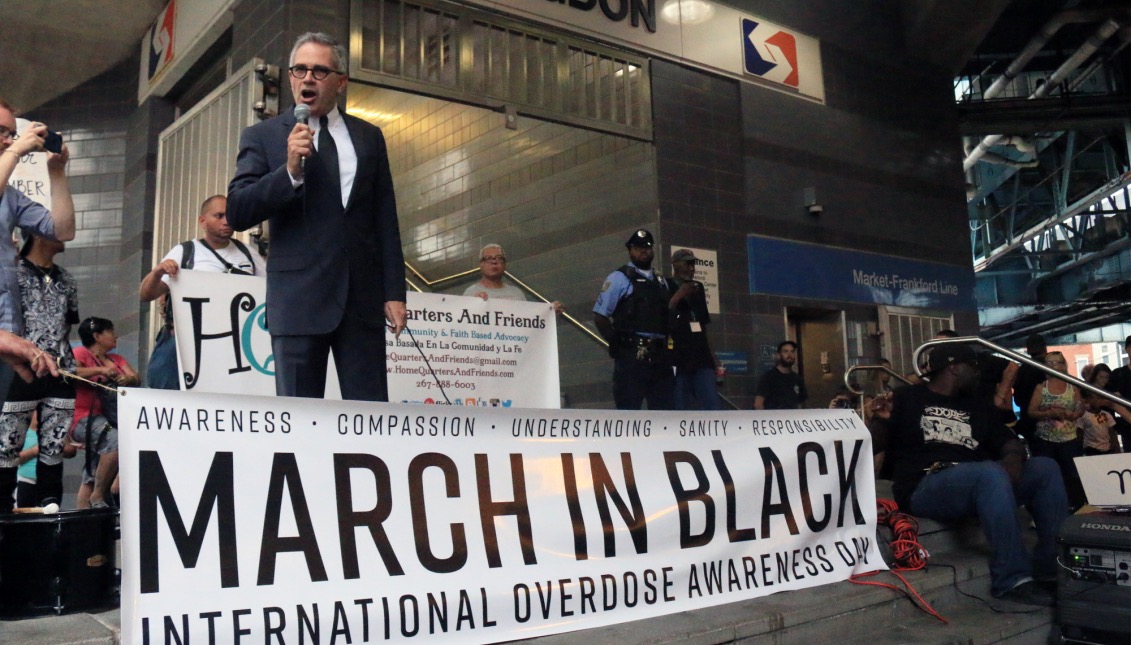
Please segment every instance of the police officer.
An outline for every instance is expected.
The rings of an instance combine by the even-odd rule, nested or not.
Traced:
[[[617,409],[639,409],[646,399],[650,410],[671,409],[674,395],[674,378],[668,342],[669,303],[675,290],[674,284],[653,270],[654,251],[652,233],[640,228],[626,242],[630,262],[608,276],[594,307],[594,324],[610,345],[610,356],[614,359],[613,390]]]

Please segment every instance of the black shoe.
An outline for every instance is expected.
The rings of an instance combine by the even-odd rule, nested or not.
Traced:
[[[1030,580],[1016,586],[998,598],[1000,599],[1023,604],[1038,606],[1052,607],[1056,604],[1054,595],[1050,593],[1048,589],[1040,583],[1034,580]]]

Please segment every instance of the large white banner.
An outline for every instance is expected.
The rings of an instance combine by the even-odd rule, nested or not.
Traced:
[[[499,407],[560,407],[560,395],[555,316],[551,305],[410,292],[408,296],[408,331],[397,338],[391,333],[386,333],[387,371],[390,400],[401,402]],[[274,363],[265,314],[266,279],[262,278],[196,271],[182,271],[170,282],[182,389],[202,392],[274,395]],[[331,364],[327,378],[327,398],[340,399],[336,376]]]
[[[695,413],[464,408],[219,395],[132,389],[120,398],[123,560],[122,643],[394,642],[483,643],[539,636],[652,617],[840,581],[855,573],[885,568],[875,543],[876,510],[869,434],[856,415],[844,410]]]
[[[407,302],[410,334],[403,333],[398,341],[387,333],[387,362],[390,396],[392,401],[499,407],[559,408],[561,399],[557,345],[556,316],[548,303],[482,299],[471,297],[409,292]]]

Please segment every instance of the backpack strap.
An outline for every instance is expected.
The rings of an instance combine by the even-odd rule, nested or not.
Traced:
[[[251,268],[251,274],[256,275],[256,265],[253,259],[249,248],[238,239],[234,237],[230,241],[234,244],[236,248],[242,252],[246,256]]]
[[[252,268],[250,273],[239,268],[233,265],[217,253],[215,249],[208,244],[206,240],[200,238],[199,242],[216,257],[217,260],[225,267],[226,273],[238,275],[254,275],[254,264],[247,249],[242,244],[238,244],[237,248],[241,250],[247,256]]]
[[[180,267],[185,269],[192,270],[194,266],[195,246],[193,239],[181,243],[182,251],[182,259]]]
[[[182,257],[180,264],[180,268],[192,270],[194,266],[195,254],[195,245],[193,240],[189,240],[181,243]],[[164,323],[163,332],[171,331],[173,327],[172,303],[167,292],[162,298],[162,312]]]

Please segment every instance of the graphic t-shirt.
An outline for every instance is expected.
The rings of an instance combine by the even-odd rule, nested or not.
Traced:
[[[893,479],[893,493],[899,506],[909,510],[909,498],[925,474],[925,469],[937,462],[968,462],[998,459],[1005,444],[1016,437],[1001,421],[995,407],[974,396],[946,396],[933,392],[925,382],[914,386],[895,389],[885,461],[891,460]]]

